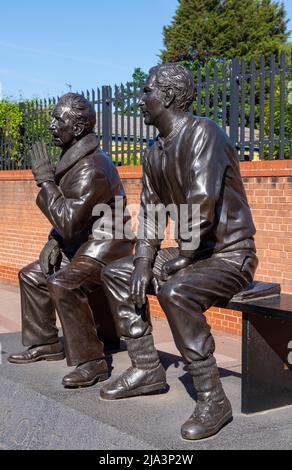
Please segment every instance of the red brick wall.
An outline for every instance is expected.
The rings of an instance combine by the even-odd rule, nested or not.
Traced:
[[[0,280],[6,281],[12,283],[17,283],[17,274],[20,267],[36,259],[47,237],[49,231],[50,225],[37,207],[35,201],[38,191],[30,170],[25,171],[0,171],[0,195],[1,199],[0,208]]]
[[[247,162],[241,163],[241,171],[257,230],[256,241],[260,263],[258,269],[256,279],[261,280],[272,281],[281,283],[283,293],[292,293],[292,161],[273,161],[271,162]],[[0,193],[1,197],[0,212],[0,280],[16,284],[18,271],[21,267],[37,258],[42,246],[46,240],[50,226],[35,204],[35,200],[38,190],[29,170],[21,171],[0,171]],[[223,309],[212,308],[207,313],[208,320],[212,327],[231,333],[241,334],[241,314]],[[139,196],[141,188],[141,167],[124,167],[119,169],[128,198],[128,203],[133,204],[139,202]],[[163,314],[155,298],[151,296],[150,301],[152,315],[158,316]]]

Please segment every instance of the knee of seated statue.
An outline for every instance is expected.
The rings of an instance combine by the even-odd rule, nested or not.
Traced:
[[[178,295],[180,295],[180,284],[176,282],[177,283],[174,282],[170,279],[160,288],[157,294],[157,296],[158,300],[162,307],[166,306],[174,302]]]

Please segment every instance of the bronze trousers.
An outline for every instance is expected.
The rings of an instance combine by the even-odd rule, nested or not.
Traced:
[[[50,344],[58,341],[58,330],[56,326],[56,309],[60,320],[64,336],[65,353],[68,365],[71,366],[103,357],[103,343],[98,339],[94,315],[89,302],[89,298],[96,289],[101,286],[100,274],[104,265],[98,261],[86,256],[74,257],[71,262],[64,256],[59,270],[47,278],[42,273],[38,260],[20,270],[19,277],[21,296],[22,324],[22,338],[24,346]]]
[[[189,364],[195,361],[205,359],[215,350],[214,340],[204,314],[208,308],[221,302],[227,301],[234,295],[247,287],[252,280],[257,266],[257,258],[253,250],[242,250],[240,251],[215,254],[208,258],[195,261],[190,265],[171,276],[166,282],[162,283],[157,296],[159,302],[165,313],[173,335],[176,346],[184,359]],[[152,329],[149,314],[148,300],[143,309],[138,309],[130,299],[130,286],[131,276],[134,268],[133,257],[128,257],[112,263],[103,269],[102,278],[116,324],[117,330],[119,335],[126,338],[137,338],[150,333]],[[162,249],[156,257],[155,266],[157,271],[156,262],[163,253]],[[148,290],[148,294],[154,294],[151,284]],[[178,255],[178,250],[174,250],[174,257]]]

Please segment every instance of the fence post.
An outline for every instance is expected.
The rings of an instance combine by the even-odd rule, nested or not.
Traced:
[[[232,59],[232,67],[230,81],[230,124],[229,122],[230,128],[230,138],[234,146],[238,147],[239,123],[239,59]]]
[[[19,132],[20,132],[20,143],[19,152],[21,156],[21,169],[26,169],[27,167],[26,154],[27,150],[26,139],[26,130],[25,126],[26,120],[26,107],[24,102],[20,102],[19,105],[22,116],[22,121]]]
[[[103,150],[111,156],[112,151],[111,146],[112,134],[111,136],[112,118],[112,107],[111,90],[111,86],[103,86],[102,89],[102,146]]]

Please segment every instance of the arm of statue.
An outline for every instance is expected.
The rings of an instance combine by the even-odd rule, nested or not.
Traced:
[[[167,222],[168,216],[162,213],[164,209],[151,181],[151,176],[147,159],[147,151],[144,158],[142,180],[142,188],[140,206],[140,211],[138,217],[138,231],[134,259],[143,258],[148,258],[151,263],[153,262],[156,253],[160,247],[161,241],[164,237],[164,233]]]
[[[138,308],[142,308],[146,301],[146,295],[147,289],[151,281],[157,294],[159,287],[152,270],[152,266],[156,253],[160,246],[164,233],[167,217],[159,217],[157,211],[162,210],[162,205],[152,183],[147,163],[147,155],[145,154],[144,160],[142,181],[141,208],[138,218],[138,239],[136,243],[134,259],[134,269],[131,280],[131,298],[133,302]],[[156,211],[157,216],[149,212],[149,206]]]
[[[92,217],[93,208],[100,203],[105,203],[111,199],[112,195],[112,189],[106,176],[103,172],[84,165],[82,168],[82,174],[76,171],[71,177],[71,186],[74,197],[66,197],[55,183],[51,182],[47,182],[43,183],[37,198],[37,204],[52,225],[57,231],[60,236],[66,240],[70,240],[84,229],[88,224]]]
[[[192,152],[189,156],[190,166],[189,171],[185,174],[186,180],[185,188],[186,199],[188,210],[185,227],[180,226],[180,253],[178,257],[165,263],[162,269],[161,276],[163,280],[167,280],[168,276],[172,275],[192,264],[197,252],[201,240],[206,239],[214,224],[215,220],[215,210],[216,204],[219,199],[224,175],[228,161],[226,155],[227,150],[225,142],[222,141],[219,129],[207,120],[196,132],[191,143]],[[199,216],[194,218],[193,208],[195,204],[199,209]]]
[[[216,222],[216,206],[220,198],[220,194],[224,183],[224,176],[229,163],[228,153],[234,150],[226,140],[220,129],[216,125],[210,121],[205,121],[201,125],[194,134],[191,144],[192,151],[189,157],[189,170],[185,182],[185,192],[188,209],[188,213],[186,218],[187,222],[181,230],[180,237],[180,255],[189,258],[193,260],[202,241],[207,241],[211,233]],[[194,216],[194,208],[198,208],[197,216]]]

